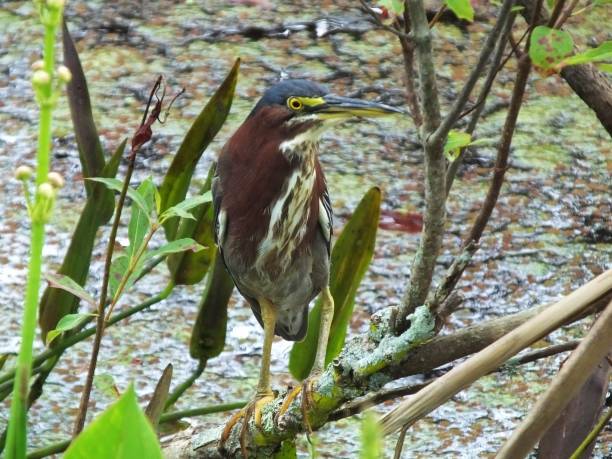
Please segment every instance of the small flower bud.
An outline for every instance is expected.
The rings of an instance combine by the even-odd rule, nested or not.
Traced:
[[[32,176],[33,172],[33,170],[28,166],[23,165],[21,166],[20,166],[16,169],[14,174],[16,179],[23,181],[28,179]]]
[[[47,0],[47,6],[50,8],[56,9],[60,9],[64,7],[65,3],[65,0]]]
[[[53,198],[55,194],[55,191],[53,187],[50,183],[45,182],[39,185],[38,188],[37,192],[40,197],[48,200]]]
[[[32,83],[36,86],[40,86],[45,85],[49,83],[51,78],[50,77],[49,73],[43,70],[39,70],[35,71],[32,77]]]
[[[64,179],[63,178],[59,173],[55,172],[50,172],[47,177],[48,183],[50,183],[54,188],[59,189],[63,187],[65,183]]]
[[[59,66],[57,70],[57,74],[60,80],[66,83],[70,82],[72,78],[72,75],[70,71],[66,66],[62,65],[60,66]]]
[[[31,69],[35,71],[38,70],[42,70],[44,67],[44,61],[39,59],[39,60],[36,61],[32,63],[31,68]]]

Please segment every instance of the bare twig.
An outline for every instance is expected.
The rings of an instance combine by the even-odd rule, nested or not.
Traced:
[[[476,64],[473,68],[461,92],[456,99],[449,112],[443,120],[440,125],[432,135],[432,142],[445,140],[449,132],[455,124],[466,104],[477,82],[481,76],[500,37],[507,21],[510,15],[514,0],[504,0],[500,10],[498,19],[493,28],[489,33],[482,48],[480,55]]]
[[[499,451],[497,458],[502,459],[519,459],[527,456],[540,437],[552,424],[566,405],[573,398],[596,367],[612,348],[612,302],[610,302],[586,337],[565,363],[545,393],[536,403],[527,416]]]
[[[461,114],[460,118],[466,115],[474,109],[474,112],[471,118],[466,132],[471,135],[474,132],[486,105],[486,101],[496,77],[507,61],[501,62],[516,16],[514,13],[511,13],[506,20],[499,40],[486,78],[477,100],[473,107]],[[449,166],[446,175],[446,192],[448,196],[458,169],[463,161],[463,149],[461,153]]]
[[[446,4],[443,4],[437,11],[433,18],[431,20],[428,24],[430,28],[433,28],[438,21],[446,10]]]
[[[147,117],[151,103],[161,84],[161,75],[157,80],[150,94],[148,104],[138,131],[132,141],[132,148],[128,158],[128,167],[117,205],[115,215],[108,242],[105,262],[103,279],[97,313],[96,324],[96,331],[88,370],[72,435],[76,437],[82,430],[85,423],[88,407],[98,356],[105,327],[105,309],[107,300],[110,272],[116,237],[123,208],[128,189],[135,166],[136,154],[146,139],[141,130],[147,124]],[[159,99],[152,114],[156,119],[161,110],[161,102]]]

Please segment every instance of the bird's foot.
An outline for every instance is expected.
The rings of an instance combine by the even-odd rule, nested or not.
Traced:
[[[240,435],[240,446],[242,455],[244,459],[248,458],[247,448],[248,444],[248,425],[251,418],[254,418],[254,424],[258,429],[261,425],[261,412],[264,406],[274,400],[275,396],[273,392],[269,391],[261,394],[257,394],[254,399],[238,412],[232,416],[223,429],[219,443],[219,448],[222,452],[225,448],[225,443],[228,439],[235,425],[242,419]]]
[[[278,422],[287,411],[289,407],[296,397],[301,393],[301,404],[300,406],[304,427],[308,435],[312,434],[312,428],[307,414],[310,412],[313,405],[313,399],[312,395],[314,382],[318,379],[319,374],[312,375],[303,381],[302,384],[293,389],[292,391],[287,394],[275,418],[275,424],[278,424]]]

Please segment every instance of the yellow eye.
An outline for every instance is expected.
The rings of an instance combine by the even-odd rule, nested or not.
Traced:
[[[288,107],[295,111],[301,110],[303,108],[303,104],[298,98],[294,97],[290,97],[287,101],[287,103]]]

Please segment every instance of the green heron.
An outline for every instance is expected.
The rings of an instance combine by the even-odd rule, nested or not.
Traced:
[[[254,415],[257,426],[260,422],[260,408],[274,397],[270,384],[270,360],[272,341],[276,334],[289,341],[303,340],[307,330],[309,304],[319,293],[323,295],[320,330],[315,360],[311,375],[316,375],[323,370],[334,305],[328,286],[332,229],[332,209],[324,175],[317,156],[319,138],[326,128],[348,118],[371,117],[402,112],[390,106],[330,94],[324,87],[306,80],[285,80],[268,89],[244,122],[233,135],[221,151],[212,188],[215,217],[215,236],[223,261],[237,288],[250,305],[255,316],[264,329],[264,342],[259,382],[254,400],[228,422],[221,438],[221,447],[229,436],[235,424],[242,418],[241,449],[245,456],[244,437],[249,418]]]

